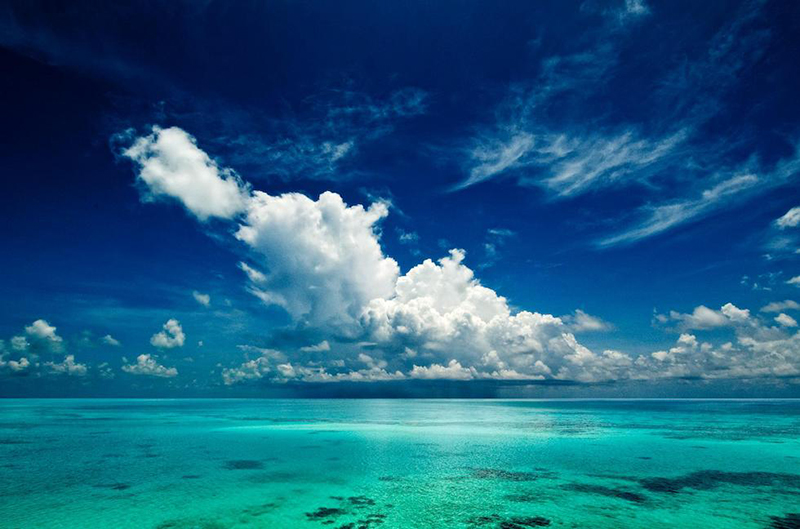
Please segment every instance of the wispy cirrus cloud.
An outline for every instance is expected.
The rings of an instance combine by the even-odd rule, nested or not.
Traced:
[[[728,137],[709,137],[703,129],[726,109],[726,96],[738,87],[740,78],[764,55],[771,33],[763,24],[760,1],[745,4],[707,42],[705,50],[675,62],[666,74],[640,81],[653,85],[648,97],[651,110],[643,116],[620,118],[621,113],[615,108],[597,114],[598,98],[608,102],[608,85],[622,73],[629,74],[621,57],[630,30],[658,16],[646,4],[628,1],[595,31],[584,38],[581,50],[542,58],[538,76],[528,82],[517,82],[497,109],[494,124],[478,129],[466,151],[464,168],[469,175],[451,188],[454,192],[496,178],[511,178],[520,186],[542,188],[553,201],[634,185],[640,190],[644,202],[632,218],[634,223],[596,241],[598,248],[629,244],[662,233],[786,182],[799,171],[797,153],[770,166],[759,162],[759,153],[747,132],[735,131]]]

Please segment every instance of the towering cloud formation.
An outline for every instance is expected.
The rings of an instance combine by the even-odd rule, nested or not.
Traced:
[[[316,326],[332,326],[348,334],[358,332],[354,327],[362,309],[370,300],[391,295],[400,270],[395,260],[384,256],[375,231],[376,224],[388,214],[387,206],[379,202],[365,209],[361,206],[348,206],[337,193],[325,192],[316,201],[295,192],[275,197],[256,190],[249,200],[236,237],[253,249],[253,258],[266,273],[248,273],[251,280],[251,291],[266,303],[282,306],[297,320]]]
[[[735,327],[739,343],[717,347],[699,342],[694,335],[683,333],[674,348],[634,358],[610,349],[598,355],[579,343],[572,332],[605,329],[607,324],[580,311],[566,318],[526,311],[512,312],[505,298],[481,284],[464,262],[464,252],[455,248],[438,261],[426,260],[401,276],[397,262],[382,252],[377,225],[389,213],[386,204],[377,202],[368,207],[348,206],[338,194],[326,191],[315,200],[297,192],[275,196],[253,190],[231,171],[219,168],[182,129],[154,129],[150,135],[138,139],[123,153],[139,165],[139,178],[147,187],[146,196],[173,196],[201,221],[216,217],[238,223],[233,236],[250,250],[249,263],[238,263],[248,279],[248,289],[266,304],[281,306],[303,328],[330,338],[316,346],[297,347],[297,357],[269,349],[235,367],[222,370],[225,384],[267,378],[277,381],[300,380],[321,382],[416,379],[551,379],[593,382],[609,380],[696,376],[795,376],[797,372],[797,335],[786,334],[797,322],[783,313],[776,321],[780,327],[770,327],[729,302],[717,311],[700,305],[690,315],[674,312],[656,318],[664,324],[675,323],[681,330]],[[151,342],[162,349],[182,345],[184,337],[178,321],[170,320]],[[174,368],[164,368],[146,354],[124,369],[130,373],[175,376]],[[776,311],[793,307],[786,301]]]

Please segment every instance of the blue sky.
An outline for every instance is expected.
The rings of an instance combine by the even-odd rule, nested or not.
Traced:
[[[800,387],[799,280],[800,200],[799,8],[790,2],[587,2],[387,2],[143,3],[102,6],[79,2],[57,8],[40,2],[6,2],[0,11],[3,192],[0,196],[0,340],[0,395],[202,396],[209,395],[796,396]]]

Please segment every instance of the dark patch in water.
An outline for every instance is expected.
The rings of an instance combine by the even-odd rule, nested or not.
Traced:
[[[184,475],[183,474],[182,479],[199,479],[202,477],[199,475],[195,475],[191,474],[193,475]]]
[[[639,456],[638,459],[643,460],[650,460],[653,458],[649,456]]]
[[[543,527],[548,526],[552,523],[549,519],[539,516],[530,517],[516,516],[505,520],[500,516],[496,514],[490,514],[492,515],[473,517],[466,522],[473,526],[485,526],[491,524],[500,529],[522,529],[528,527]]]
[[[224,468],[231,470],[248,470],[263,469],[263,462],[256,460],[229,460],[224,462]]]
[[[500,469],[484,468],[472,469],[472,477],[476,479],[493,479],[509,481],[522,482],[534,481],[540,478],[538,474],[531,472],[523,472],[509,471]]]
[[[649,491],[674,494],[680,492],[686,488],[698,490],[711,490],[722,484],[727,484],[748,487],[778,487],[794,489],[800,489],[800,475],[765,472],[729,472],[709,470],[696,472],[673,478],[649,478],[638,480],[642,487]]]
[[[182,519],[178,520],[170,520],[162,523],[155,527],[157,529],[225,529],[228,527],[219,522],[206,520],[188,519]]]
[[[119,491],[129,489],[132,485],[125,483],[114,483],[112,484],[99,484],[94,486],[94,488],[100,488],[113,490],[117,490]]]
[[[270,502],[264,504],[247,508],[242,511],[245,515],[253,517],[258,517],[273,511],[280,506],[275,502]]]
[[[800,514],[796,513],[789,513],[783,516],[770,516],[771,522],[768,527],[771,529],[800,529]]]
[[[404,479],[396,476],[381,476],[377,479],[382,482],[399,482],[403,480]]]
[[[374,506],[376,502],[372,499],[365,496],[352,496],[348,498],[348,502],[352,505],[357,507]]]
[[[532,494],[509,494],[504,496],[504,500],[515,503],[531,503],[539,501],[540,497],[536,495]]]
[[[347,512],[342,509],[338,508],[324,507],[319,507],[316,511],[309,513],[305,513],[306,517],[307,517],[311,520],[321,520],[339,517]]]
[[[521,529],[527,527],[541,527],[548,526],[551,524],[550,520],[540,516],[536,516],[534,517],[514,517],[509,520],[501,522],[499,526],[500,529]]]
[[[636,503],[644,503],[647,499],[643,495],[621,489],[596,485],[575,483],[577,484],[564,485],[563,489],[577,492],[593,494],[617,498]]]
[[[23,440],[19,439],[0,439],[0,445],[17,445],[30,444],[30,441]]]

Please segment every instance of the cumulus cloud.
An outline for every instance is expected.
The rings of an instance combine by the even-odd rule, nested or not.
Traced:
[[[25,327],[25,331],[28,336],[49,348],[53,352],[61,351],[63,340],[56,332],[56,327],[52,326],[46,320],[40,319],[35,321],[30,325]]]
[[[178,199],[187,209],[202,222],[214,217],[229,219],[243,211],[248,195],[248,190],[234,173],[227,169],[222,169],[204,152],[197,148],[195,139],[181,129],[175,127],[164,129],[154,127],[151,134],[137,139],[122,154],[136,163],[139,167],[138,178],[146,185],[147,191],[145,198],[150,199],[162,197],[170,197]]]
[[[75,356],[70,354],[65,357],[63,361],[59,363],[47,362],[43,365],[51,370],[51,372],[58,374],[65,374],[71,376],[85,376],[88,370],[86,365],[75,362]]]
[[[747,321],[750,317],[750,311],[745,309],[740,309],[731,303],[727,303],[718,310],[715,310],[702,305],[695,308],[692,313],[680,313],[672,310],[668,315],[657,315],[656,318],[660,323],[677,322],[680,328],[686,330],[699,330],[730,326],[730,325]]]
[[[136,363],[123,365],[121,369],[125,372],[130,374],[137,375],[153,376],[157,377],[168,378],[174,377],[178,375],[178,370],[174,367],[166,367],[158,363],[157,358],[148,354],[141,354],[136,358]]]
[[[379,201],[367,208],[347,205],[338,194],[325,192],[316,200],[297,193],[272,196],[256,190],[248,204],[247,210],[235,235],[253,251],[253,260],[258,260],[264,272],[263,282],[251,281],[250,290],[266,303],[281,306],[297,320],[314,325],[331,325],[343,330],[354,325],[361,309],[371,299],[389,296],[400,271],[396,261],[383,255],[376,231],[376,224],[388,214],[387,206]]]
[[[169,319],[163,326],[163,330],[155,334],[151,338],[150,343],[155,347],[164,349],[168,349],[183,346],[185,341],[185,335],[179,321],[175,319]]]
[[[525,311],[513,312],[504,298],[478,282],[472,270],[463,264],[464,252],[456,249],[436,263],[428,259],[401,277],[398,262],[382,253],[378,223],[389,213],[386,203],[379,200],[368,207],[346,204],[340,195],[325,191],[316,200],[295,192],[273,196],[237,183],[242,201],[234,236],[250,250],[250,264],[241,262],[239,266],[249,278],[249,290],[265,303],[282,307],[294,318],[298,326],[321,329],[338,336],[376,343],[378,357],[365,369],[344,371],[342,358],[329,365],[300,366],[287,362],[277,364],[269,358],[256,359],[223,375],[231,383],[265,376],[323,381],[395,379],[418,368],[417,374],[441,372],[435,365],[451,368],[453,359],[478,377],[493,378],[546,377],[587,380],[613,378],[621,366],[614,354],[596,354],[579,344],[566,323],[555,316]],[[172,347],[183,344],[183,334],[177,321],[172,320],[151,341],[156,347]],[[184,141],[179,142],[187,158],[201,161],[206,170],[226,174],[183,133]],[[572,323],[583,330],[599,327],[599,321],[583,313],[577,313]],[[188,177],[193,187],[217,187],[219,178]],[[153,148],[149,161],[157,168],[170,162],[159,162],[163,150]],[[171,194],[191,210],[196,207],[185,193]],[[508,237],[510,232],[497,230],[492,237]],[[416,351],[415,363],[410,365],[408,351]],[[159,141],[156,133],[144,139],[150,143]],[[319,343],[313,352],[327,353]],[[148,186],[154,181],[140,176]]]
[[[192,295],[195,300],[201,305],[205,307],[210,307],[211,298],[209,294],[204,294],[197,291],[193,291]]]

